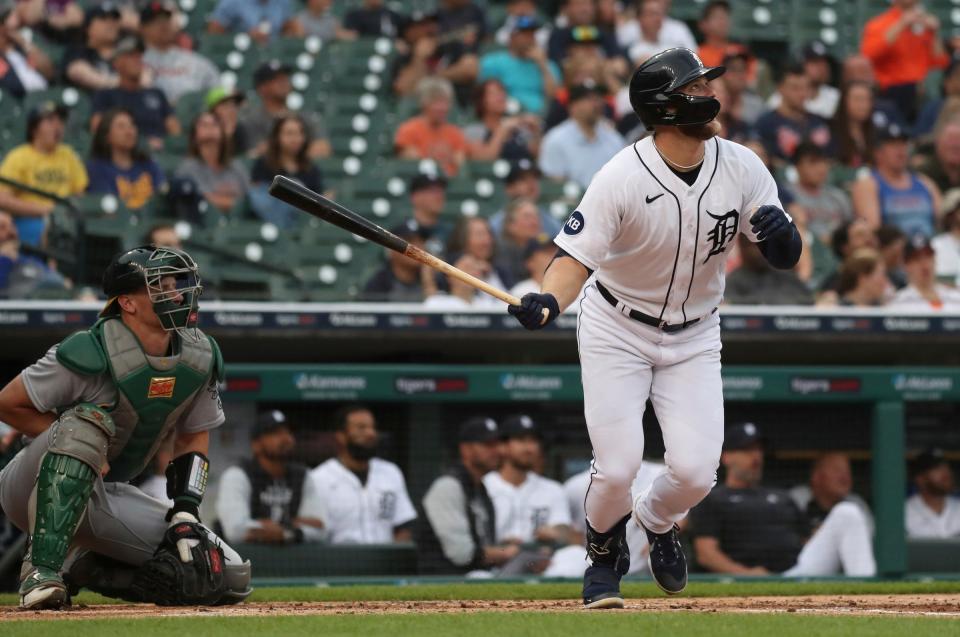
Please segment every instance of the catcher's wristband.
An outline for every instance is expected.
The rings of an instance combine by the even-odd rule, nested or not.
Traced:
[[[176,513],[181,511],[189,513],[199,520],[199,507],[205,493],[209,472],[209,461],[204,454],[197,452],[191,452],[177,457],[169,463],[166,469],[167,486],[166,484],[167,497],[175,503],[166,516],[168,520]]]

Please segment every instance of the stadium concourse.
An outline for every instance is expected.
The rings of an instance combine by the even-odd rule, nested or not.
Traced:
[[[584,570],[584,501],[591,468],[572,311],[540,333],[524,333],[497,300],[289,207],[266,192],[275,174],[287,175],[496,287],[518,296],[538,290],[560,232],[596,171],[616,152],[650,134],[630,106],[627,87],[633,68],[664,49],[684,46],[727,73],[710,83],[720,101],[723,136],[756,151],[776,180],[781,201],[803,235],[804,252],[793,270],[774,270],[742,236],[733,248],[722,315],[727,439],[717,488],[681,527],[694,587],[732,576],[770,578],[793,572],[813,545],[830,556],[810,577],[955,578],[960,572],[960,506],[953,475],[960,452],[960,15],[952,1],[718,0],[385,0],[0,1],[0,380],[4,385],[69,334],[92,325],[105,301],[100,279],[113,254],[144,244],[185,250],[195,259],[201,276],[200,327],[219,341],[227,371],[219,386],[227,422],[211,433],[211,480],[200,518],[253,563],[254,585],[438,581],[478,578],[577,580]],[[15,591],[26,539],[0,515],[0,586]],[[664,447],[652,409],[644,418],[647,464],[634,485],[640,491],[662,470]],[[164,469],[174,449],[160,445],[151,466],[133,482],[152,497],[166,499]],[[955,601],[929,598],[878,605],[889,612],[939,612]],[[0,467],[28,441],[0,422]],[[648,578],[639,530],[629,579]],[[448,524],[469,503],[470,525]],[[865,554],[874,556],[872,570],[853,567]],[[832,602],[814,600],[815,611],[834,612]]]

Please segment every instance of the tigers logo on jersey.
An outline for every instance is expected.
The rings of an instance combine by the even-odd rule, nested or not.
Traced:
[[[176,377],[153,377],[150,381],[147,398],[172,398],[174,391],[176,381]]]
[[[720,215],[715,215],[707,211],[707,215],[716,221],[715,226],[706,234],[710,247],[707,256],[703,263],[705,264],[712,256],[722,254],[727,246],[734,240],[737,235],[739,224],[739,213],[735,209]]]

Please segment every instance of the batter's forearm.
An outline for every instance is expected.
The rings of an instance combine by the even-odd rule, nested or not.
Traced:
[[[552,261],[545,274],[541,288],[541,292],[551,294],[556,298],[561,311],[568,307],[577,297],[589,275],[588,269],[574,258],[567,256],[559,256]]]

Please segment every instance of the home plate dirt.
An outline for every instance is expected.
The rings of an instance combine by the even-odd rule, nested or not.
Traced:
[[[197,616],[205,617],[228,616],[339,615],[382,614],[493,612],[585,612],[577,600],[469,601],[308,602],[249,603],[236,606],[209,608],[190,607],[168,608],[137,604],[117,605],[80,605],[60,611],[21,611],[12,607],[0,607],[0,621],[23,620],[46,620]],[[628,600],[626,609],[612,612],[765,613],[789,613],[843,615],[921,615],[960,618],[960,594],[938,595],[867,595],[725,598],[663,598]]]

